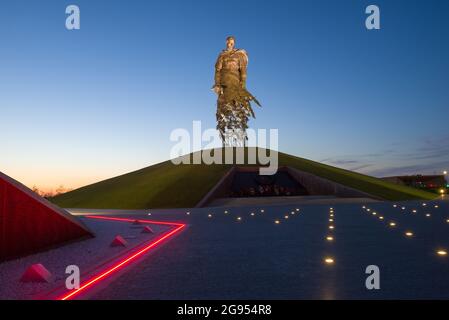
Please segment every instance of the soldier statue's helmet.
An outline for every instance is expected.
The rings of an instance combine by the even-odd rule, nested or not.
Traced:
[[[235,41],[235,37],[233,36],[228,36],[226,39],[226,41],[232,40],[231,39]]]

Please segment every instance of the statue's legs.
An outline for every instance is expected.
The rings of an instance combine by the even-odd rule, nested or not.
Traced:
[[[218,129],[224,146],[246,146],[247,138],[246,130],[248,126],[249,117],[254,115],[250,102],[254,101],[258,104],[254,97],[244,88],[243,89],[237,76],[233,74],[229,74],[224,78],[222,94],[219,95],[217,102],[217,131]]]

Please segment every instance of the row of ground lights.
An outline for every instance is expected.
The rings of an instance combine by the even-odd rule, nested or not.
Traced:
[[[300,213],[300,209],[298,208],[296,208],[296,209],[292,211],[289,213],[285,214],[283,218],[285,219],[283,220],[287,220],[291,217],[289,216],[293,216]],[[277,225],[279,225],[281,223],[281,219],[277,219],[273,222]]]
[[[210,213],[206,216],[210,219],[214,217],[214,213]],[[224,210],[223,213],[225,215],[230,215],[230,212],[228,210]],[[243,220],[241,216],[237,216],[239,217],[236,217],[236,221],[238,221],[239,222]],[[255,212],[251,212],[250,215],[251,216],[255,216]],[[262,209],[259,211],[262,213],[264,213],[264,210]]]
[[[335,220],[335,216],[334,209],[331,207],[329,211],[329,215],[328,222],[329,222],[328,229],[328,234],[326,237],[326,242],[330,243],[334,242],[335,239],[334,234],[333,232],[335,228],[335,223],[334,225]],[[324,262],[329,265],[331,265],[335,263],[335,259],[333,257],[329,256],[328,256],[324,258]]]
[[[290,214],[287,213],[284,217],[285,220],[289,219],[290,215],[300,214],[299,213],[300,209],[298,208],[296,208],[296,209],[290,212]],[[243,220],[243,217],[241,216],[237,216],[236,219],[237,222],[239,222]],[[256,216],[256,212],[254,211],[253,211],[249,213],[249,216],[252,217]],[[214,217],[214,213],[210,213],[206,216],[210,219]],[[280,219],[276,219],[275,222],[275,224],[280,224],[281,222],[281,220]],[[266,213],[264,209],[261,209],[259,210],[260,214]],[[226,215],[228,215],[230,214],[228,210],[225,210],[223,213]],[[190,215],[190,212],[186,212],[187,215]]]
[[[362,209],[363,209],[369,214],[370,214],[378,219],[378,220],[383,221],[385,220],[384,216],[380,215],[375,211],[365,206],[363,206]],[[414,234],[412,231],[408,230],[407,229],[404,233],[405,236],[410,238],[414,236]],[[390,220],[387,225],[391,228],[395,228],[397,227],[397,223],[394,221]]]
[[[405,212],[406,211],[406,207],[404,206],[400,206],[396,204],[393,204],[393,207],[396,208],[397,208]],[[431,213],[426,212],[425,215],[426,218],[430,218],[431,217]],[[411,212],[413,214],[419,213],[417,209],[412,209]],[[424,202],[423,204],[422,202],[422,207],[427,208],[429,207],[428,204]],[[435,205],[433,206],[435,209],[439,209],[439,205]],[[445,222],[448,223],[449,223],[449,218],[445,218]]]
[[[396,204],[393,204],[394,209],[395,208],[399,208],[401,210],[406,211],[406,207],[404,206],[400,206]],[[417,209],[412,209],[411,212],[413,214],[419,213]],[[429,207],[427,203],[423,202],[425,203],[420,204],[423,205],[421,206],[425,208]],[[429,218],[431,217],[431,213],[427,213],[426,212],[425,217]],[[439,205],[435,204],[433,207],[436,209],[439,209]],[[449,223],[449,218],[445,218],[445,222],[448,223]],[[443,252],[442,250],[441,253]],[[443,253],[442,255],[444,255]]]
[[[367,206],[363,206],[362,209],[373,216],[378,218],[379,221],[384,221],[384,217],[371,209],[366,207]],[[413,231],[410,230],[406,230],[404,233],[405,237],[409,238],[413,238],[415,236],[414,235]],[[441,256],[445,256],[447,255],[447,251],[444,249],[438,249],[437,248],[436,253]],[[391,228],[395,228],[397,227],[397,223],[394,221],[390,221],[387,225]]]

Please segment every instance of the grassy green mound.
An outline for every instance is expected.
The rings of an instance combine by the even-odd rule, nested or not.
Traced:
[[[174,165],[170,160],[143,169],[93,184],[64,194],[50,200],[58,205],[67,208],[122,209],[173,208],[194,207],[221,178],[231,167],[230,165]],[[282,153],[279,153],[279,166],[289,166],[359,190],[387,200],[415,200],[419,199],[428,200],[435,199],[437,195],[420,190],[387,182],[376,178]]]

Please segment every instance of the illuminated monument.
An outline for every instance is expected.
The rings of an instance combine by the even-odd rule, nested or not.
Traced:
[[[235,49],[235,38],[231,36],[227,38],[227,48],[220,53],[215,66],[215,83],[213,89],[218,96],[216,117],[217,119],[217,131],[218,129],[224,146],[245,146],[245,141],[247,140],[246,131],[248,127],[248,121],[250,116],[255,117],[251,104],[251,100],[260,106],[256,98],[247,91],[246,86],[248,56],[245,50],[241,49]]]

